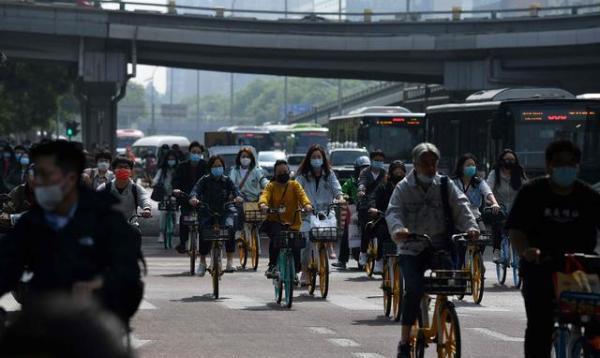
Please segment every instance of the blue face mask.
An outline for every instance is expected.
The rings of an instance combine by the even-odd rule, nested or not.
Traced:
[[[310,162],[312,167],[315,168],[321,168],[323,164],[323,160],[321,159],[311,159]]]
[[[382,170],[383,168],[384,170],[384,162],[382,161],[372,161],[371,165],[372,167],[373,168]]]
[[[477,171],[475,166],[468,166],[463,168],[463,173],[465,177],[471,177],[475,176]]]
[[[570,166],[565,166],[563,167],[554,167],[552,171],[551,180],[557,185],[561,187],[567,188],[573,185],[577,178],[577,168]]]
[[[199,162],[202,158],[203,157],[199,154],[191,154],[190,156],[190,160],[194,162]]]
[[[222,176],[224,172],[224,168],[222,167],[212,167],[211,169],[211,173],[214,177],[218,177]]]
[[[176,164],[177,163],[176,160],[168,160],[167,163],[170,167],[174,167]]]
[[[29,165],[30,161],[29,157],[24,157],[24,156],[20,158],[20,161],[19,159],[21,165],[25,166]]]

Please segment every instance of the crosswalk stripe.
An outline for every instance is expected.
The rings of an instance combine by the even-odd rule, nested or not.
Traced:
[[[355,341],[350,339],[340,338],[330,338],[332,339],[328,339],[328,341],[338,346],[343,347],[359,347],[360,345],[359,343]]]
[[[385,357],[379,354],[375,353],[352,353],[353,356],[359,358],[385,358]]]
[[[381,310],[380,306],[366,300],[359,298],[351,296],[343,295],[331,295],[327,297],[327,301],[335,305],[349,310],[356,311],[365,311],[363,310],[372,311],[376,311]]]
[[[157,308],[157,307],[145,299],[141,302],[139,309],[142,310],[156,310]]]
[[[228,295],[217,302],[223,305],[230,309],[241,310],[250,308],[263,307],[265,306],[265,302],[260,302],[250,297],[242,295]]]
[[[131,334],[130,338],[131,342],[131,347],[134,349],[138,349],[143,346],[153,341],[151,340],[146,340],[137,338],[135,335]]]
[[[335,333],[334,331],[326,327],[309,327],[307,328],[313,332],[313,333],[327,335],[334,335]]]
[[[485,328],[467,328],[469,329],[482,334],[496,339],[499,340],[507,342],[524,342],[524,338],[517,337],[513,337]]]

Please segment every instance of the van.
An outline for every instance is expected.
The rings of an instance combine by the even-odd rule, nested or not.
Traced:
[[[180,149],[185,153],[186,153],[191,142],[186,137],[180,136],[158,135],[154,136],[148,136],[140,139],[135,142],[132,146],[132,151],[136,158],[136,161],[140,161],[147,153],[152,152],[157,158],[160,149],[165,143],[171,148],[175,144],[179,145]]]

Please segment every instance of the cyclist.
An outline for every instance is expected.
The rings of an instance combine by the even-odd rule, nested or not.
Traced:
[[[237,214],[237,209],[231,205],[225,205],[233,199],[236,203],[244,202],[237,188],[229,177],[224,175],[225,169],[225,161],[219,156],[213,156],[209,158],[208,165],[210,169],[210,174],[203,176],[194,186],[190,194],[189,204],[193,207],[199,206],[200,202],[204,202],[212,211],[220,215],[218,224],[227,230],[233,230]],[[200,262],[197,269],[197,274],[201,277],[205,275],[207,267],[206,262],[206,255],[210,253],[211,246],[210,242],[206,241],[200,240],[199,248],[200,256]],[[225,242],[227,261],[225,272],[233,272],[233,254],[235,251],[235,243],[233,237]],[[203,215],[201,221],[201,226],[206,228],[210,225],[215,225],[214,218],[209,215]]]
[[[360,174],[364,169],[368,168],[371,164],[370,160],[368,156],[361,156],[356,159],[354,165],[354,175],[343,183],[342,188],[343,194],[349,199],[349,203],[356,205],[358,201],[358,181]],[[346,221],[344,224],[344,232],[340,244],[340,249],[338,261],[332,264],[335,267],[337,267],[343,270],[345,269],[350,256],[349,239],[349,225],[353,214],[348,206],[346,209]],[[352,256],[356,259],[358,259],[360,248],[352,248]]]
[[[25,212],[31,209],[32,206],[35,205],[35,198],[33,190],[34,172],[35,165],[30,163],[26,181],[22,184],[14,188],[8,195],[11,200],[5,203],[2,209],[2,213],[0,216],[0,221],[4,227],[11,227],[16,220]]]
[[[380,215],[384,215],[395,187],[406,176],[406,168],[404,162],[397,160],[391,163],[389,169],[388,174],[384,182],[377,187],[369,199],[369,215],[372,220],[377,219]],[[361,251],[366,252],[369,240],[374,237],[378,237],[380,246],[387,241],[391,240],[385,218],[381,218],[374,226],[365,230],[365,234],[361,243]],[[382,274],[383,268],[382,252],[380,249],[374,269],[374,273]]]
[[[27,179],[28,167],[30,163],[29,154],[27,150],[23,145],[19,145],[15,147],[15,156],[17,163],[11,174],[11,181],[14,183],[18,183],[17,185],[24,183]]]
[[[265,274],[268,278],[272,278],[276,269],[276,265],[280,250],[273,245],[273,240],[281,231],[284,225],[289,224],[289,230],[299,231],[301,226],[301,215],[296,211],[300,208],[304,208],[307,211],[311,211],[312,207],[311,203],[304,190],[300,184],[294,180],[290,180],[290,173],[287,161],[283,160],[277,160],[274,166],[274,178],[266,187],[259,199],[259,205],[262,210],[266,210],[269,208],[280,210],[277,214],[269,214],[263,226],[270,239],[269,248],[269,261],[268,268]],[[301,269],[300,254],[300,249],[293,249],[295,265],[295,269],[298,273]]]
[[[316,144],[309,148],[305,157],[297,170],[296,181],[301,185],[315,210],[320,211],[327,211],[329,207],[334,201],[343,202],[343,195],[340,184],[335,174],[332,170],[324,149],[320,145]],[[310,248],[302,250],[302,274],[300,280],[301,285],[306,284],[306,270],[309,258]],[[309,218],[306,218],[303,223],[302,231],[307,232],[311,230]],[[335,212],[330,212],[328,218],[335,219]]]
[[[366,205],[366,200],[384,180],[386,176],[386,172],[384,168],[385,153],[381,150],[376,150],[370,153],[371,164],[369,168],[365,169],[360,173],[358,185],[358,194],[357,192],[358,201],[357,205],[359,224],[364,238],[364,230],[368,220],[368,205]],[[367,254],[361,245],[361,250],[359,258],[359,265],[364,266],[367,262]]]
[[[520,164],[517,156],[515,152],[509,149],[505,149],[499,156],[496,162],[495,168],[489,173],[487,181],[498,203],[505,211],[508,215],[511,209],[518,192],[523,184],[527,179],[523,168]],[[505,228],[497,225],[492,228],[493,232],[492,238],[493,242],[493,261],[497,263],[500,259],[500,247]]]
[[[2,179],[0,187],[0,193],[7,193],[20,183],[15,179],[13,174],[15,169],[18,165],[14,152],[11,146],[7,144],[2,149],[2,157],[0,157],[0,174]]]
[[[96,299],[126,323],[136,310],[142,298],[143,289],[138,262],[141,252],[141,236],[131,228],[120,214],[110,207],[117,200],[106,194],[94,192],[80,185],[80,175],[84,168],[85,160],[83,153],[73,142],[58,141],[37,145],[30,153],[35,166],[34,192],[37,204],[21,217],[12,231],[0,241],[0,295],[16,289],[25,267],[33,273],[28,299],[23,301],[25,305],[35,301],[44,293],[63,292]]]
[[[179,156],[177,152],[173,150],[166,153],[164,159],[159,168],[152,182],[152,187],[154,188],[161,187],[165,197],[157,199],[164,200],[168,200],[173,190],[172,182],[174,174],[179,163]],[[164,236],[165,228],[167,224],[167,211],[161,211],[159,219],[160,227],[160,232],[158,242],[161,243],[165,240]]]
[[[553,328],[554,296],[553,273],[565,265],[552,265],[561,262],[564,254],[573,252],[593,254],[597,241],[597,232],[600,228],[600,195],[588,185],[577,178],[582,151],[573,143],[567,140],[559,140],[548,145],[545,154],[547,176],[535,179],[523,186],[515,201],[507,221],[511,242],[522,257],[520,271],[523,278],[522,292],[527,316],[527,327],[525,333],[525,357],[550,357]]]
[[[203,157],[204,148],[198,141],[194,141],[188,146],[189,160],[182,163],[178,166],[173,177],[172,185],[174,189],[182,191],[186,193],[190,193],[195,183],[201,178],[208,173],[206,163]],[[189,234],[189,230],[188,226],[183,224],[183,217],[189,215],[191,208],[187,200],[179,200],[181,213],[179,230],[180,242],[175,249],[182,254],[186,252],[186,244]]]
[[[120,200],[113,208],[122,213],[126,220],[138,213],[138,208],[143,209],[142,216],[146,218],[151,217],[151,201],[146,191],[141,185],[134,183],[131,178],[133,167],[133,162],[129,159],[125,157],[116,157],[112,164],[112,168],[116,177],[111,181],[100,185],[97,189],[97,191],[110,193]]]
[[[110,169],[111,164],[112,160],[112,156],[110,152],[106,151],[99,151],[95,156],[96,168],[91,168],[85,169],[82,178],[84,183],[93,190],[95,190],[102,184],[112,181],[114,178],[114,173]]]
[[[414,148],[412,153],[414,168],[394,189],[386,214],[386,219],[391,237],[399,244],[400,264],[405,283],[404,296],[402,303],[402,327],[401,338],[398,348],[398,357],[409,357],[410,348],[409,343],[410,330],[416,319],[419,309],[419,303],[424,293],[424,271],[429,268],[452,268],[452,249],[450,225],[462,232],[468,232],[470,239],[477,239],[479,235],[477,223],[469,208],[468,198],[446,177],[441,176],[437,173],[440,154],[438,148],[430,143],[421,143]],[[428,234],[431,238],[434,250],[447,250],[449,253],[444,262],[431,262],[432,254],[427,243],[404,241],[410,233]],[[446,193],[449,197],[443,198],[442,193]],[[450,212],[445,209],[446,204]]]

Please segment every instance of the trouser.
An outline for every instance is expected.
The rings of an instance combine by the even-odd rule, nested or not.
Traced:
[[[378,260],[382,258],[382,251],[381,249],[384,242],[391,241],[391,237],[385,219],[381,218],[372,226],[366,226],[361,239],[361,251],[366,253],[368,249],[368,245],[371,240],[376,237],[378,240],[378,246],[379,248],[376,259]]]
[[[279,222],[266,221],[263,225],[263,229],[266,231],[269,238],[269,266],[276,266],[278,258],[280,252],[280,248],[275,247],[274,242],[274,238],[276,238],[282,230],[282,226]],[[296,272],[301,272],[301,258],[300,249],[295,248],[292,250],[294,259]]]
[[[232,230],[235,224],[237,213],[234,208],[231,210],[225,210],[220,220],[219,219],[219,224],[222,228]],[[200,233],[199,238],[199,251],[200,255],[205,256],[209,254],[212,246],[212,242],[203,240],[201,231]],[[235,252],[235,240],[232,234],[230,239],[225,241],[225,248],[227,253],[231,253]],[[210,217],[206,217],[201,220],[200,228],[210,228],[214,223],[214,218]]]
[[[179,220],[179,232],[180,244],[181,246],[185,246],[186,242],[188,241],[189,235],[189,231],[190,231],[188,226],[184,224],[184,216],[189,215],[189,212],[182,210],[181,213]]]
[[[420,310],[420,302],[425,293],[424,280],[424,274],[426,270],[430,268],[439,269],[448,269],[452,267],[452,259],[450,254],[442,256],[433,256],[431,250],[426,250],[416,255],[399,255],[399,262],[405,287],[401,310],[402,315],[401,322],[403,326],[412,326],[415,322]]]
[[[506,231],[503,226],[503,224],[494,224],[492,227],[492,239],[493,249],[495,250],[499,250],[501,246],[502,239],[507,235]]]
[[[554,324],[554,312],[555,302],[554,297],[553,270],[547,265],[542,265],[532,264],[521,260],[520,272],[522,276],[522,293],[524,301],[527,318],[527,324],[525,332],[525,358],[550,357]]]

